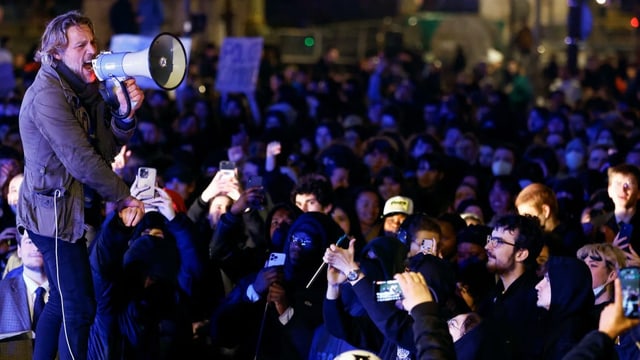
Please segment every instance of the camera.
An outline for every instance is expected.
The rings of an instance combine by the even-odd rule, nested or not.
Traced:
[[[376,300],[379,302],[392,301],[398,300],[403,298],[401,289],[399,284],[397,280],[387,280],[385,281],[375,281]]]

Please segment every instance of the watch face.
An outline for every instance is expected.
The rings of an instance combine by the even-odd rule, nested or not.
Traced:
[[[349,281],[353,281],[357,279],[359,275],[359,270],[351,270],[347,275],[347,280]]]

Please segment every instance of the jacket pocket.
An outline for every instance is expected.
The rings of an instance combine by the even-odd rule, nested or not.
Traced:
[[[67,227],[67,222],[71,220],[71,204],[69,204],[70,198],[64,189],[57,189],[42,193],[34,193],[34,199],[36,222],[35,227],[37,228],[36,232],[43,235],[52,237],[61,236],[57,231],[66,231]]]

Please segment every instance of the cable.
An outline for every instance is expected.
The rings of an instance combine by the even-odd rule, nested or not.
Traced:
[[[265,304],[264,310],[261,323],[260,326],[257,343],[253,360],[257,360],[259,355],[260,347],[261,346],[264,329],[265,324],[268,310],[268,307],[270,303],[268,300]]]
[[[54,224],[55,228],[55,259],[56,277],[56,281],[58,285],[58,289],[60,297],[61,305],[62,317],[64,334],[67,347],[72,359],[75,360],[75,357],[71,348],[71,347],[67,330],[65,309],[63,296],[62,285],[60,281],[59,268],[58,245],[59,238],[58,235],[58,222],[57,201],[62,195],[60,190],[56,189],[54,193],[54,212],[55,220]]]

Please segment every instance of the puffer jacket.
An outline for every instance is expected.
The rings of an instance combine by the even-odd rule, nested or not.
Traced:
[[[20,109],[19,126],[25,157],[24,179],[20,193],[17,212],[17,225],[43,236],[54,237],[73,242],[82,237],[84,232],[84,195],[83,184],[93,189],[105,200],[116,202],[129,196],[129,188],[112,170],[110,164],[119,149],[133,134],[136,122],[128,122],[112,118],[101,97],[93,96],[92,101],[85,105],[66,80],[50,64],[43,64],[33,84],[27,89]]]

